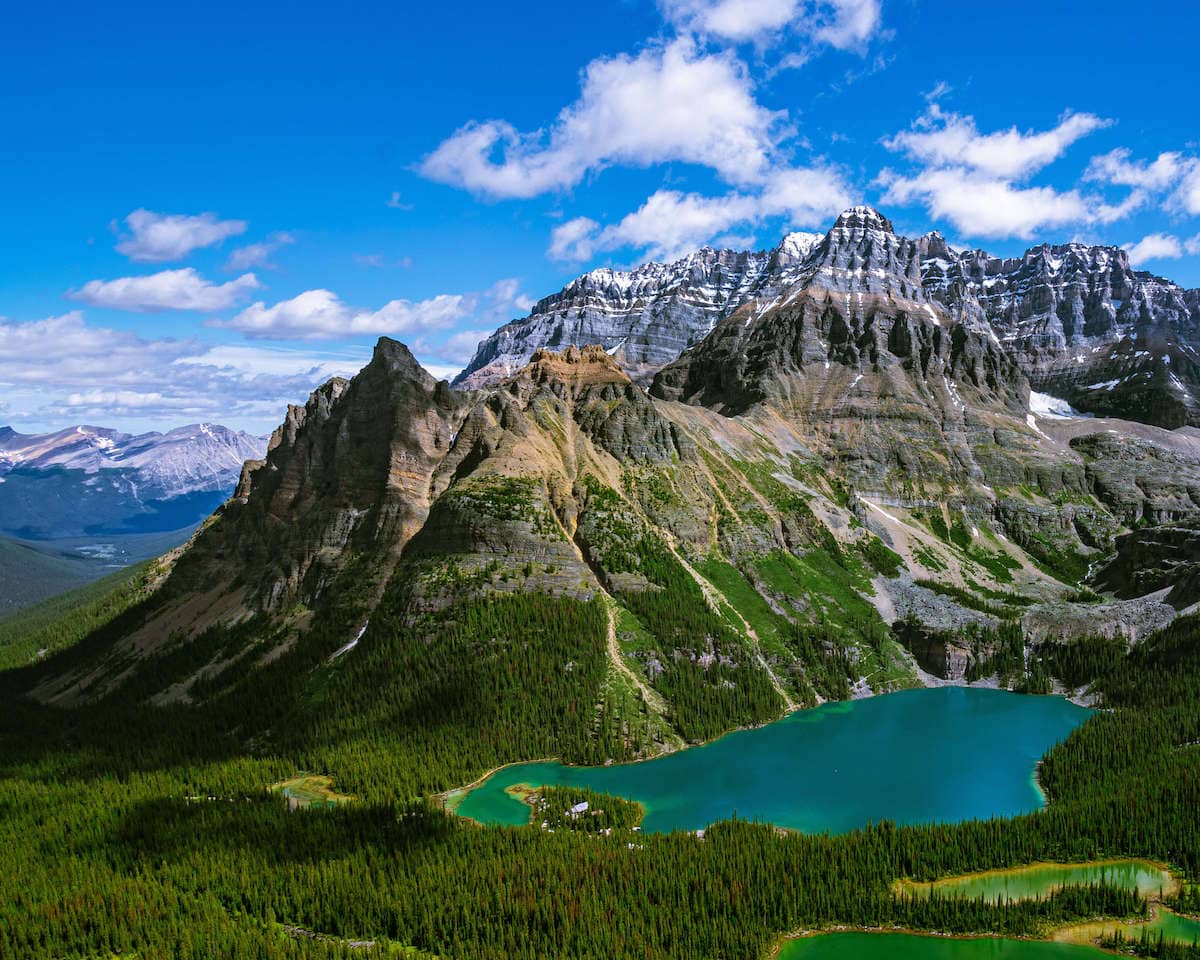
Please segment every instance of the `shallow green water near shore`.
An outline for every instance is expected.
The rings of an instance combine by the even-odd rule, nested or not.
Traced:
[[[949,687],[905,691],[865,700],[834,703],[790,715],[765,727],[732,733],[712,743],[641,763],[588,768],[541,762],[504,767],[461,799],[456,812],[485,824],[527,824],[530,808],[505,791],[510,786],[580,785],[642,803],[645,831],[697,830],[734,815],[807,832],[845,832],[886,818],[898,823],[950,822],[1031,812],[1044,803],[1034,780],[1035,764],[1046,751],[1087,719],[1091,712],[1057,697],[1024,696],[988,689]]]
[[[778,955],[778,960],[1096,960],[1107,955],[1095,948],[1070,944],[990,938],[956,939],[908,934],[847,932],[825,934],[793,940],[786,943]]]
[[[991,938],[957,939],[910,934],[845,932],[825,934],[793,940],[786,943],[778,955],[778,960],[1096,960],[1107,955],[1096,948],[1071,944]]]
[[[1087,864],[1046,864],[949,879],[932,884],[904,884],[904,893],[927,897],[933,888],[943,897],[985,898],[990,901],[1028,899],[1044,897],[1067,884],[1084,885],[1103,882],[1113,886],[1136,890],[1144,897],[1157,897],[1161,891],[1169,891],[1172,884],[1169,872],[1146,861],[1129,861]]]

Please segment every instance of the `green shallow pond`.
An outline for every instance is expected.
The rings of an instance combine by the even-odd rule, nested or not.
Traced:
[[[1058,943],[997,939],[993,938],[955,939],[907,934],[846,932],[826,934],[792,940],[785,944],[778,955],[779,960],[1097,960],[1107,954],[1092,947]]]
[[[1139,939],[1144,927],[1152,938],[1156,939],[1161,934],[1164,939],[1187,945],[1200,942],[1200,920],[1182,916],[1160,908],[1157,915],[1152,921],[1142,924],[1100,924],[1105,935],[1119,929],[1127,941],[1135,941]]]
[[[948,687],[905,691],[865,700],[834,703],[795,713],[762,728],[732,733],[712,743],[641,763],[589,768],[542,762],[506,766],[462,798],[455,811],[485,824],[527,824],[530,808],[506,792],[510,786],[583,786],[640,802],[646,810],[645,831],[695,830],[735,815],[807,832],[845,832],[886,818],[898,823],[947,822],[1034,811],[1044,802],[1032,778],[1038,758],[1088,718],[1091,712],[1058,697],[1026,696],[988,689]]]
[[[1156,896],[1163,890],[1169,890],[1172,884],[1169,872],[1146,861],[1124,861],[1108,863],[1084,864],[1046,864],[948,879],[932,884],[903,884],[905,893],[928,896],[935,887],[941,896],[983,897],[991,901],[1025,899],[1042,897],[1067,884],[1086,884],[1104,882],[1114,886],[1137,890],[1144,896]]]

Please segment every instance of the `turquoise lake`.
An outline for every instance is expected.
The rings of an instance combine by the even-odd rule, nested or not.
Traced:
[[[765,727],[732,733],[714,742],[644,762],[597,767],[572,767],[553,762],[516,764],[499,771],[463,797],[455,812],[484,824],[527,824],[531,809],[505,790],[516,784],[583,786],[640,802],[646,811],[644,831],[697,830],[734,815],[811,833],[842,833],[886,818],[900,824],[958,821],[1034,811],[1044,804],[1034,779],[1036,763],[1046,751],[1090,717],[1091,712],[1058,697],[1020,695],[989,689],[945,687],[904,691],[863,700],[833,703],[794,713]]]

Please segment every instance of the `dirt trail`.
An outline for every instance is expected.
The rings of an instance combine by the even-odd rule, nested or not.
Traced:
[[[609,657],[615,667],[627,677],[640,692],[648,708],[661,715],[666,712],[666,704],[661,695],[646,684],[628,665],[621,654],[617,640],[616,622],[617,618],[617,605],[615,600],[604,591],[608,616],[607,635],[607,646]]]

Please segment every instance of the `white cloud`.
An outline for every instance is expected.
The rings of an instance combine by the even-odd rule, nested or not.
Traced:
[[[447,361],[458,364],[455,373],[473,357],[480,341],[492,333],[492,329],[470,329],[456,332],[445,340],[436,350],[438,356]]]
[[[251,338],[280,339],[324,339],[352,336],[407,333],[417,330],[447,328],[470,315],[471,306],[462,295],[441,295],[422,301],[392,300],[375,311],[348,306],[332,292],[324,289],[313,289],[268,307],[263,301],[255,302],[227,321],[210,321],[210,325],[237,330]]]
[[[161,271],[151,275],[120,278],[108,281],[92,280],[76,291],[69,291],[68,297],[97,307],[144,312],[172,310],[215,311],[225,309],[241,302],[260,285],[254,273],[247,273],[224,284],[215,284],[203,278],[192,268]]]
[[[885,139],[884,144],[889,150],[906,153],[914,159],[931,166],[969,168],[994,177],[1009,179],[1028,176],[1062,156],[1068,147],[1086,135],[1110,125],[1111,121],[1089,114],[1066,114],[1057,126],[1047,131],[1022,133],[1015,127],[987,134],[980,134],[973,117],[944,112],[935,101],[910,129]]]
[[[778,139],[782,113],[771,111],[756,103],[751,80],[743,64],[731,55],[702,53],[689,38],[647,48],[635,57],[624,55],[594,60],[584,69],[580,99],[562,111],[548,131],[523,134],[502,120],[468,124],[440,145],[420,165],[424,176],[486,196],[524,198],[577,185],[587,173],[618,163],[643,166],[676,160],[710,167],[728,182],[745,183],[759,180],[767,170]]]
[[[1094,157],[1085,172],[1085,179],[1114,185],[1127,186],[1159,191],[1166,189],[1178,181],[1188,167],[1179,153],[1164,152],[1151,162],[1141,163],[1129,160],[1132,152],[1125,148],[1117,148],[1108,153]]]
[[[239,220],[218,220],[214,213],[204,213],[194,216],[156,213],[142,208],[129,214],[124,221],[130,232],[117,242],[116,249],[133,260],[140,262],[163,262],[182,259],[194,250],[215,245],[232,236],[239,235],[246,230],[247,222]]]
[[[756,225],[769,218],[782,217],[793,227],[821,225],[854,202],[853,194],[837,172],[827,168],[783,169],[771,175],[762,190],[755,194],[733,192],[717,198],[663,189],[650,196],[643,205],[616,223],[602,228],[589,218],[576,218],[561,225],[553,231],[548,255],[556,259],[579,262],[591,258],[595,253],[628,247],[645,251],[654,259],[673,259],[693,250],[737,225]]]
[[[1032,239],[1040,230],[1072,224],[1110,224],[1128,216],[1147,202],[1147,192],[1135,188],[1119,202],[1111,203],[1101,196],[1086,194],[1079,189],[1027,184],[1028,178],[1064,155],[1074,143],[1093,132],[1111,125],[1111,121],[1089,114],[1066,113],[1053,129],[1020,132],[1017,127],[981,134],[973,117],[946,112],[934,100],[910,129],[882,141],[889,150],[906,154],[916,165],[908,174],[885,169],[876,182],[885,188],[882,203],[922,203],[932,217],[949,220],[965,236]],[[1118,153],[1105,160],[1110,168],[1123,159]],[[1093,166],[1097,171],[1104,165],[1093,160]]]
[[[880,0],[662,0],[660,5],[665,18],[679,29],[735,43],[750,42],[765,44],[788,32],[841,49],[857,49],[878,31],[881,21]]]
[[[285,348],[243,344],[220,344],[191,355],[181,356],[173,362],[180,364],[209,366],[247,380],[260,375],[279,376],[302,376],[318,383],[335,376],[351,377],[370,360],[369,351],[342,350],[332,353],[328,352],[316,353]]]
[[[500,280],[482,294],[441,294],[421,301],[393,300],[374,310],[347,305],[333,292],[323,289],[310,290],[269,306],[260,301],[249,306],[230,319],[209,321],[210,326],[236,330],[253,339],[294,339],[313,340],[372,335],[424,335],[433,331],[446,330],[469,318],[503,316],[530,303],[520,292],[517,280]]]
[[[830,9],[822,19],[814,35],[817,40],[840,49],[860,48],[881,26],[881,8],[879,0],[833,0],[825,6]]]
[[[1185,251],[1183,243],[1175,236],[1162,233],[1154,233],[1146,236],[1136,243],[1122,245],[1128,253],[1130,262],[1138,267],[1149,260],[1177,259],[1183,256]]]
[[[0,323],[0,382],[7,385],[24,384],[53,384],[72,387],[95,387],[98,381],[108,384],[131,382],[141,376],[140,372],[172,361],[195,350],[194,343],[169,339],[147,340],[132,333],[88,326],[79,310],[65,314],[23,323]]]
[[[295,239],[292,234],[285,232],[275,232],[267,240],[237,248],[230,253],[224,268],[230,271],[241,271],[256,267],[273,269],[274,265],[269,261],[273,254],[283,247],[294,243]]]
[[[958,168],[926,169],[909,178],[886,173],[881,181],[887,188],[882,199],[884,203],[904,204],[922,202],[932,217],[949,220],[965,236],[1032,238],[1039,229],[1086,221],[1093,217],[1087,201],[1076,191],[1061,193],[1049,187],[1019,187],[1009,181]]]
[[[563,261],[581,261],[589,259],[593,252],[593,236],[600,226],[599,222],[587,217],[576,217],[561,224],[552,231],[550,246],[547,253],[551,259]]]
[[[1200,215],[1200,160],[1192,159],[1189,165],[1189,169],[1182,179],[1178,187],[1167,201],[1168,209],[1195,215]]]

